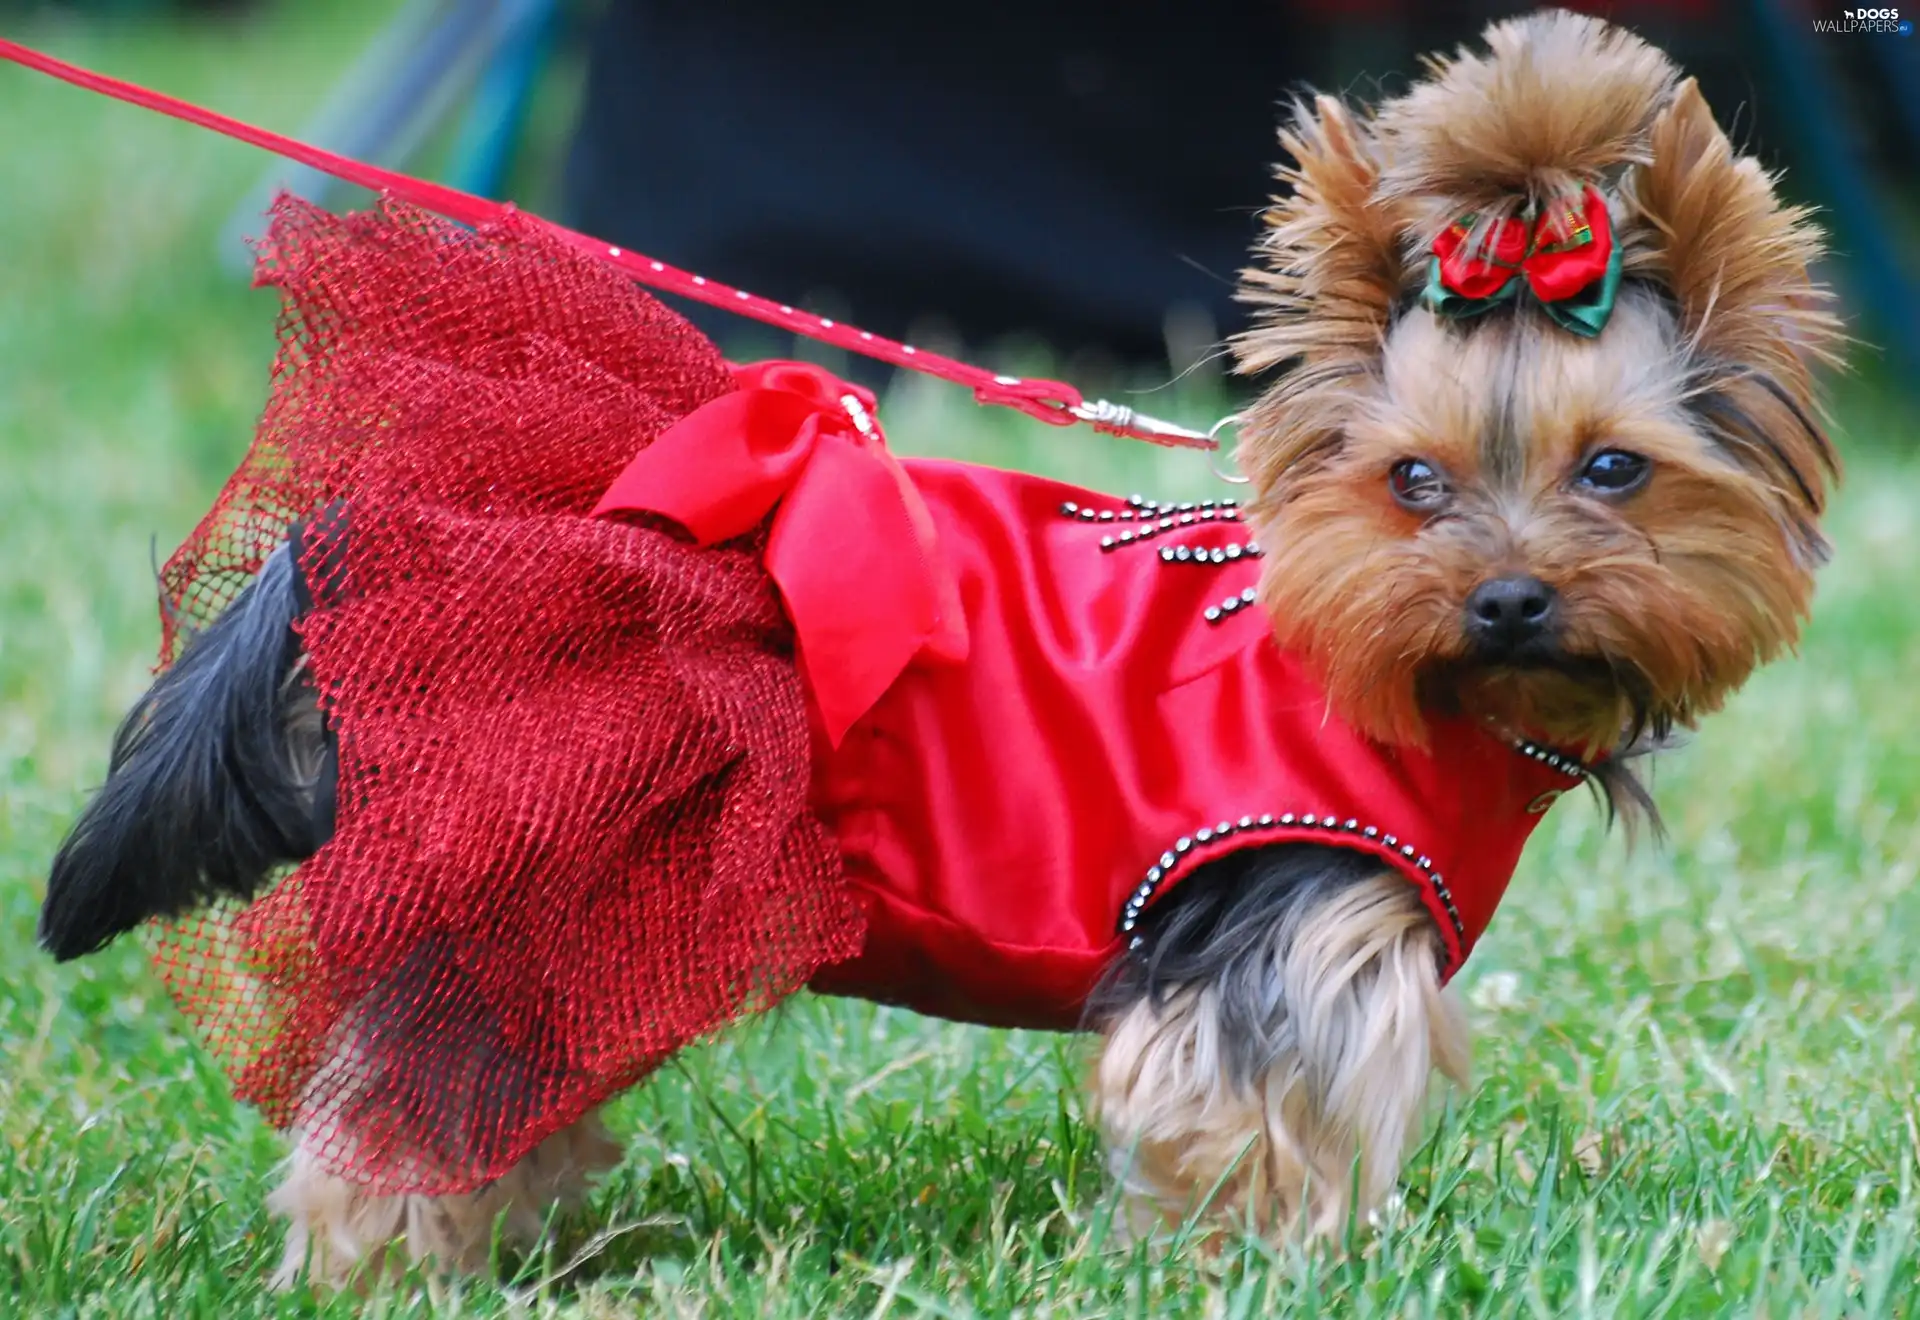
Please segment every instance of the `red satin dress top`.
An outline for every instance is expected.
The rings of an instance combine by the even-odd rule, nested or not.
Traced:
[[[1261,557],[1230,502],[1165,504],[1109,497],[1033,476],[964,463],[892,458],[879,435],[872,396],[811,366],[768,362],[736,370],[742,389],[696,412],[646,448],[604,497],[599,511],[642,509],[675,518],[705,541],[739,533],[773,510],[767,561],[792,614],[816,715],[815,808],[835,833],[869,926],[861,954],[816,972],[812,987],[987,1025],[1075,1029],[1092,985],[1127,946],[1141,914],[1201,864],[1242,848],[1297,841],[1346,847],[1377,857],[1414,885],[1442,934],[1450,978],[1488,925],[1534,824],[1577,777],[1466,722],[1437,727],[1429,750],[1383,747],[1339,721],[1301,661],[1280,649],[1252,596]]]

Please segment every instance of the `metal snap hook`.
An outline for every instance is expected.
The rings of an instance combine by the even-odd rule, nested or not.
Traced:
[[[1222,472],[1214,454],[1223,450],[1218,438],[1220,432],[1230,426],[1238,426],[1243,419],[1243,414],[1233,413],[1225,416],[1214,423],[1207,433],[1207,437],[1212,447],[1208,459],[1209,466],[1214,476],[1225,483],[1236,485],[1250,484],[1250,478],[1243,474]]]

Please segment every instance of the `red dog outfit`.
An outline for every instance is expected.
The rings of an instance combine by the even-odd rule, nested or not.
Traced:
[[[1488,923],[1533,824],[1580,771],[1466,724],[1437,728],[1430,752],[1383,748],[1346,727],[1251,605],[1258,555],[1231,505],[1123,502],[1021,474],[888,455],[867,393],[803,363],[728,367],[709,343],[650,297],[526,224],[467,232],[397,207],[344,220],[289,201],[263,247],[262,275],[287,301],[273,395],[249,458],[164,576],[174,619],[211,614],[301,518],[299,559],[316,604],[299,625],[339,750],[338,829],[329,845],[250,908],[208,914],[168,942],[161,967],[235,1075],[237,1088],[346,1175],[382,1191],[463,1191],[495,1175],[690,1041],[805,984],[973,1022],[1073,1029],[1092,985],[1126,946],[1141,912],[1201,863],[1237,848],[1292,841],[1342,845],[1379,857],[1415,885],[1443,934],[1450,976]]]

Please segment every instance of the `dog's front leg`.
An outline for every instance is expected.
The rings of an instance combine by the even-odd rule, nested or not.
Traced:
[[[1093,1002],[1105,1035],[1093,1079],[1092,1108],[1130,1201],[1132,1228],[1149,1229],[1195,1213],[1227,1226],[1246,1224],[1267,1235],[1339,1235],[1351,1214],[1364,1215],[1390,1192],[1419,1126],[1433,1072],[1466,1079],[1467,1037],[1457,1006],[1440,984],[1441,945],[1431,920],[1408,882],[1361,855],[1306,846],[1283,846],[1232,856],[1196,872],[1142,923],[1143,939]]]

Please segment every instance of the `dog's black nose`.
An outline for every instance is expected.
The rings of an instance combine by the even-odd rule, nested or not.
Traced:
[[[1469,639],[1489,658],[1522,658],[1549,637],[1557,621],[1557,595],[1551,587],[1533,576],[1511,576],[1484,581],[1467,597],[1465,626]]]

